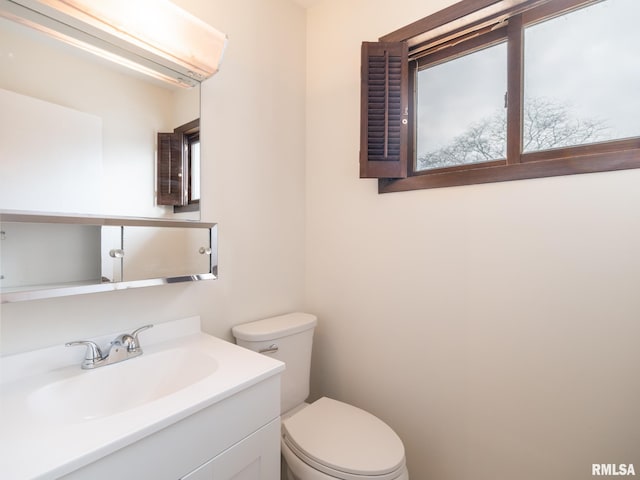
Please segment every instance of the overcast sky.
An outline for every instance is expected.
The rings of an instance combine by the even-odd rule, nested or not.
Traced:
[[[640,135],[640,30],[637,25],[640,15],[640,0],[607,0],[595,5],[529,28],[525,31],[525,98],[544,98],[567,105],[577,117],[603,120],[615,138]],[[435,150],[449,143],[473,124],[504,109],[504,95],[506,91],[506,47],[504,44],[418,73],[418,121],[420,128],[418,135],[418,155]]]

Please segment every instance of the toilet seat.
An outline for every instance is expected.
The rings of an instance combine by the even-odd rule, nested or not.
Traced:
[[[283,442],[298,458],[311,467],[328,475],[345,480],[365,480],[372,477],[378,480],[392,480],[398,478],[405,465],[404,447],[400,439],[390,427],[373,415],[356,407],[331,399],[323,397],[283,421]]]

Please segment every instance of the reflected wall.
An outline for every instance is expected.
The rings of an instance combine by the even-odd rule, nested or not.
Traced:
[[[52,40],[41,33],[0,17],[0,94],[11,99],[12,108],[0,110],[0,208],[4,209],[123,216],[162,217],[173,216],[173,207],[155,206],[156,132],[169,131],[199,117],[199,87],[184,89],[166,84],[108,62],[88,53]],[[179,218],[199,219],[199,212],[192,212]]]

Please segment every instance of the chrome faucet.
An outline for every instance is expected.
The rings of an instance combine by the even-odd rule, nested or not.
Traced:
[[[153,325],[145,325],[135,330],[130,334],[122,334],[117,337],[110,343],[108,352],[105,356],[99,346],[94,341],[76,341],[65,343],[66,347],[82,345],[87,347],[85,357],[81,365],[81,369],[92,369],[116,363],[139,356],[143,353],[138,337],[138,333],[153,327]]]

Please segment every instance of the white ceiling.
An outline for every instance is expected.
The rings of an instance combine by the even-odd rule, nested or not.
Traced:
[[[295,2],[306,8],[314,5],[321,2],[323,0],[294,0],[294,2]]]

